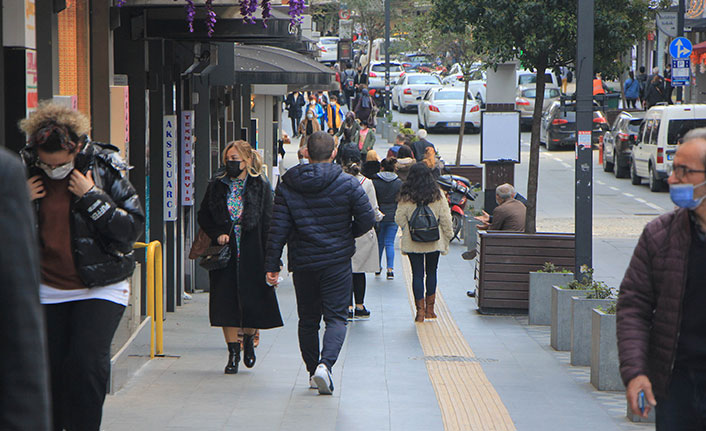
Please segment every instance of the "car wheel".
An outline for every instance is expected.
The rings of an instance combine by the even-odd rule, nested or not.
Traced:
[[[547,150],[550,151],[555,151],[559,149],[559,146],[556,144],[549,142],[547,142],[546,145]],[[549,141],[548,138],[547,140]]]
[[[613,171],[616,178],[626,178],[629,174],[628,168],[620,166],[619,161],[617,154],[617,153],[614,152],[613,163],[614,164]]]
[[[634,185],[641,185],[642,181],[642,178],[638,176],[637,172],[636,171],[634,159],[631,164],[630,173],[631,184]]]
[[[460,242],[462,237],[462,236],[458,235],[461,233],[463,226],[463,217],[459,214],[454,212],[452,215],[453,236],[452,240],[458,238]]]
[[[613,161],[608,161],[606,157],[605,147],[604,149],[602,159],[604,172],[612,172],[614,169],[614,165]]]
[[[650,164],[649,171],[649,185],[650,191],[655,192],[660,192],[664,190],[664,181],[656,177],[656,173]]]
[[[406,111],[402,104],[401,99],[398,99],[398,109],[400,113],[405,113]]]

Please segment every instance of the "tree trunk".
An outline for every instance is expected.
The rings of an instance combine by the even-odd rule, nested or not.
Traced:
[[[539,156],[540,150],[539,137],[541,118],[543,110],[545,83],[545,73],[547,65],[547,60],[545,55],[538,60],[536,75],[536,93],[535,104],[532,122],[530,150],[530,160],[528,176],[526,221],[525,230],[526,233],[536,233],[536,211],[538,180]]]
[[[461,161],[462,147],[465,129],[465,122],[467,110],[467,99],[469,84],[469,80],[465,73],[464,75],[464,95],[462,109],[461,122],[457,147],[456,158],[455,162],[456,166],[461,166]]]

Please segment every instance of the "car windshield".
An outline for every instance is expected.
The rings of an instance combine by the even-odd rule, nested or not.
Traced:
[[[519,76],[518,84],[520,85],[527,84],[535,84],[536,82],[536,74],[524,74]],[[545,82],[552,82],[552,77],[551,73],[547,73],[546,75],[545,73]]]
[[[678,140],[684,136],[689,131],[696,128],[706,127],[706,119],[676,119],[674,120],[670,120],[668,126],[667,142],[669,145],[673,145],[677,144]]]
[[[545,89],[544,94],[545,99],[548,98],[556,98],[560,96],[560,93],[558,89],[552,88],[549,88]],[[528,98],[536,98],[536,89],[527,89],[522,92],[522,96]]]
[[[434,97],[435,100],[462,100],[463,96],[463,91],[443,91],[437,93]],[[468,100],[472,100],[471,94],[468,94]]]
[[[415,76],[408,76],[408,84],[430,84],[434,85],[436,84],[440,84],[440,79],[436,76],[430,75],[424,76],[426,75],[419,75]]]
[[[643,120],[641,119],[632,119],[628,124],[628,128],[629,132],[637,134],[638,133]]]
[[[385,72],[386,66],[385,68],[385,64],[377,64],[372,66],[372,71],[377,72]],[[402,67],[398,64],[390,64],[390,71],[391,73],[402,72]]]

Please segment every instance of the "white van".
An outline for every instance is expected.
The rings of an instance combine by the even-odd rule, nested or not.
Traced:
[[[687,132],[695,128],[706,127],[706,104],[693,105],[660,105],[650,108],[646,114],[632,152],[632,162],[630,171],[632,184],[637,185],[641,184],[643,178],[648,178],[651,191],[662,191],[667,189],[666,179],[675,154],[678,142]]]
[[[536,84],[536,72],[531,71],[526,69],[521,69],[516,71],[516,87],[521,85]],[[545,84],[548,86],[552,86],[561,88],[561,82],[558,82],[555,74],[550,70],[545,70]]]

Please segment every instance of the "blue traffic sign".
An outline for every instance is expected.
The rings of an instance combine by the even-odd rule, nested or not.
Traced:
[[[688,58],[692,51],[692,44],[687,38],[683,37],[678,37],[671,42],[669,46],[669,51],[672,57],[677,59]]]

